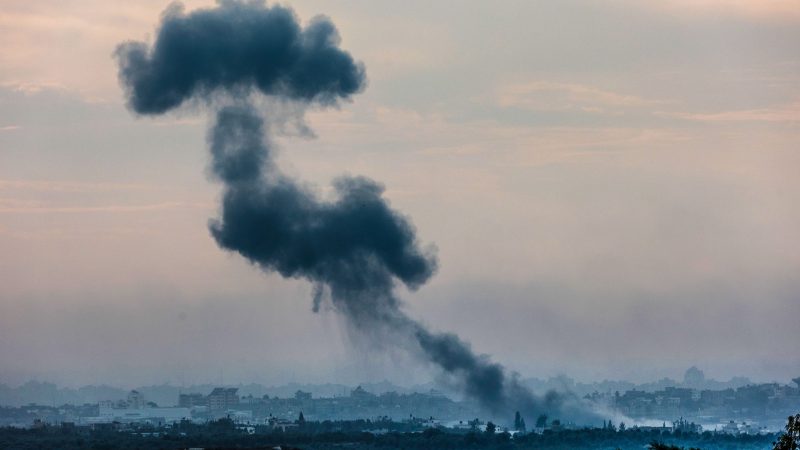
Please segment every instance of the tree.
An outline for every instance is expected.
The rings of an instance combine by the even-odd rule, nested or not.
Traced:
[[[797,450],[800,446],[800,414],[793,416],[789,416],[785,429],[786,431],[782,433],[777,442],[773,442],[773,450]]]
[[[438,428],[430,427],[432,428],[427,428],[422,432],[423,436],[429,439],[439,436],[443,435],[444,433],[445,432]]]
[[[619,429],[620,432],[625,431],[626,427],[625,423],[623,422],[621,422],[618,429]]]
[[[488,423],[487,421],[486,429],[485,431],[487,435],[494,435],[496,431],[496,426],[493,422],[489,421]]]
[[[648,446],[648,450],[680,450],[679,447],[669,445],[655,441],[654,441]]]
[[[525,422],[521,415],[519,411],[518,410],[515,414],[514,425],[514,429],[517,431],[521,432],[525,432],[526,430]]]
[[[547,426],[547,422],[548,416],[544,414],[542,414],[537,418],[536,423],[536,428],[544,428]]]
[[[300,427],[302,427],[306,424],[306,420],[305,419],[302,410],[299,414],[299,416],[297,422]]]

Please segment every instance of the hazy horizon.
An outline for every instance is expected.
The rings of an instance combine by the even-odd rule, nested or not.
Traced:
[[[277,383],[264,383],[256,381],[241,380],[235,381],[226,380],[221,378],[204,381],[196,380],[190,383],[185,380],[168,380],[161,383],[147,384],[119,384],[101,381],[89,384],[60,384],[46,379],[30,378],[17,383],[10,383],[0,382],[0,384],[12,389],[16,389],[31,383],[53,384],[59,389],[76,389],[90,387],[101,387],[105,386],[118,389],[133,389],[147,387],[167,386],[177,388],[188,388],[202,386],[236,386],[259,385],[268,389],[286,388],[292,386],[311,386],[322,387],[327,385],[344,386],[351,388],[366,386],[369,392],[370,386],[385,385],[409,390],[418,389],[440,388],[435,379],[413,383],[402,380],[392,381],[387,378],[370,380],[345,380],[334,382],[329,380],[311,381],[294,380]],[[588,385],[606,383],[628,383],[638,386],[661,383],[667,380],[673,381],[677,386],[684,383],[682,377],[673,377],[667,376],[650,379],[643,379],[635,381],[623,378],[615,379],[577,379],[563,373],[542,377],[520,375],[520,379],[526,382],[533,381],[547,382],[558,381],[562,376],[573,382]],[[760,380],[754,380],[742,376],[734,375],[729,378],[723,379],[706,378],[707,382],[729,383],[745,380],[755,383],[765,383],[776,382],[782,384],[793,385],[793,380],[764,379]]]

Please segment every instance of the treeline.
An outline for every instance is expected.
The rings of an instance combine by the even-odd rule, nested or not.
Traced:
[[[359,431],[358,426],[367,423],[333,422],[328,424],[309,422],[299,429],[283,432],[259,425],[253,434],[225,419],[201,425],[185,422],[169,428],[143,426],[123,430],[108,426],[96,428],[82,428],[47,427],[36,429],[0,428],[0,448],[7,449],[137,449],[173,449],[194,447],[255,449],[278,446],[308,450],[341,450],[344,445],[348,450],[441,449],[485,449],[522,450],[577,449],[640,450],[644,448],[697,448],[705,450],[750,450],[771,448],[776,435],[729,435],[710,433],[676,433],[636,430],[617,431],[598,429],[569,430],[512,436],[508,433],[491,433],[476,431],[456,432],[448,429],[430,428],[420,432],[387,431],[373,432]]]

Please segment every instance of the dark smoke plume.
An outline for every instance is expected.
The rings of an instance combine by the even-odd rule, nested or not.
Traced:
[[[355,62],[350,54],[339,49],[339,36],[333,24],[324,17],[316,17],[305,28],[301,27],[292,10],[279,6],[266,7],[263,2],[221,1],[218,8],[198,10],[186,15],[180,3],[174,3],[165,11],[153,48],[142,42],[126,42],[117,48],[120,78],[128,93],[129,107],[141,114],[160,114],[179,106],[191,97],[209,97],[215,91],[221,89],[244,96],[253,88],[266,95],[331,105],[341,98],[345,98],[365,87],[364,66]]]
[[[491,411],[510,414],[516,409],[531,414],[563,410],[562,398],[552,395],[542,399],[531,394],[499,365],[473,352],[470,346],[453,334],[434,333],[404,313],[394,291],[396,281],[413,290],[424,284],[436,272],[437,262],[432,249],[421,249],[412,222],[389,206],[380,184],[364,177],[341,177],[334,181],[334,200],[324,201],[295,180],[282,173],[274,162],[269,140],[270,128],[250,102],[254,93],[313,106],[332,106],[364,88],[365,69],[340,47],[337,31],[329,20],[320,16],[303,28],[290,9],[261,3],[224,1],[215,8],[185,13],[179,4],[167,9],[152,47],[140,42],[127,42],[118,46],[119,76],[127,94],[129,107],[138,114],[159,115],[192,100],[208,101],[224,98],[208,138],[212,154],[211,173],[225,185],[220,216],[209,224],[211,234],[222,248],[237,252],[267,272],[278,271],[283,277],[304,278],[314,284],[315,310],[324,296],[357,332],[370,336],[390,336],[438,367],[469,396]]]

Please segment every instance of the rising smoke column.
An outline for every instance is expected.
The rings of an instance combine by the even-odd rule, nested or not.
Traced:
[[[216,109],[216,118],[208,137],[212,157],[211,172],[225,186],[219,217],[209,222],[210,233],[221,248],[238,253],[267,272],[279,272],[283,277],[308,279],[315,286],[315,311],[324,294],[356,333],[388,340],[387,345],[398,341],[418,355],[439,367],[470,397],[492,411],[510,414],[515,408],[531,415],[562,408],[561,399],[552,394],[541,400],[523,387],[498,364],[474,353],[469,345],[453,334],[433,332],[405,314],[393,290],[398,281],[413,290],[424,284],[436,272],[437,262],[432,250],[420,247],[413,225],[406,217],[391,208],[383,196],[383,185],[364,177],[340,177],[334,181],[335,199],[326,202],[280,171],[274,162],[269,139],[270,128],[251,103],[253,96],[259,94],[277,102],[292,101],[307,106],[334,106],[362,90],[366,82],[364,67],[339,47],[339,35],[329,19],[318,16],[303,28],[289,8],[256,2],[221,1],[217,7],[185,13],[179,3],[166,9],[152,47],[142,42],[125,42],[116,49],[120,79],[127,95],[129,108],[140,115],[159,115],[191,102]]]

